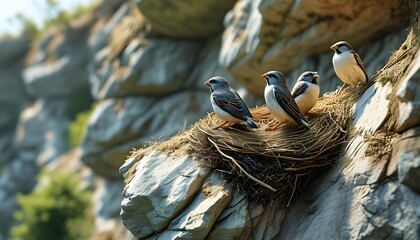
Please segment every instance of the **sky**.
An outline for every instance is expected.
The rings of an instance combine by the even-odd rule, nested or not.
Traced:
[[[20,32],[21,28],[19,22],[13,19],[17,13],[21,13],[25,16],[31,19],[40,27],[44,19],[48,17],[48,13],[49,9],[46,8],[46,0],[0,0],[0,35],[8,33],[12,35],[16,35]],[[86,5],[90,4],[93,0],[57,0],[60,8],[67,11],[73,9],[77,6],[82,5]]]

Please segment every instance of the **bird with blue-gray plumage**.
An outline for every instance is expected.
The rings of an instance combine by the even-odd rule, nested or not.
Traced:
[[[218,76],[210,78],[206,83],[205,81],[205,85],[209,86],[211,94],[210,97],[211,103],[215,113],[219,118],[223,120],[223,123],[213,128],[216,129],[228,125],[242,122],[252,128],[258,128],[257,124],[252,120],[253,117],[250,112],[248,108],[237,92],[229,86],[228,82],[222,77]]]
[[[266,130],[274,130],[281,126],[283,123],[288,122],[295,123],[299,125],[303,126],[308,129],[310,128],[309,122],[301,111],[300,111],[287,86],[285,76],[281,72],[275,71],[269,71],[261,76],[266,80],[267,84],[264,91],[264,95],[267,106],[271,113],[279,122],[279,123],[272,127],[267,128]]]
[[[317,80],[319,77],[318,73],[313,71],[306,71],[300,75],[296,82],[296,83],[291,92],[292,96],[295,100],[300,110],[304,114],[306,114],[313,108],[317,101],[319,96],[320,90]]]

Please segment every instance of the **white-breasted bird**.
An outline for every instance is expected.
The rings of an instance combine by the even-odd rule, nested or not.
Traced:
[[[308,113],[313,107],[316,103],[318,99],[320,92],[320,88],[317,82],[319,76],[317,72],[310,71],[306,71],[300,75],[296,82],[295,86],[293,88],[291,93],[297,104],[301,112],[304,114]]]
[[[361,59],[359,55],[355,52],[353,48],[348,42],[344,41],[340,41],[329,47],[335,52],[332,61],[335,71],[337,75],[344,84],[339,91],[340,92],[346,83],[352,85],[362,84],[368,81],[368,77],[365,68]]]
[[[257,124],[252,120],[253,117],[250,112],[248,108],[239,95],[236,91],[229,86],[226,80],[223,77],[217,76],[209,79],[205,84],[210,87],[211,94],[210,98],[213,109],[217,116],[225,122],[213,128],[216,129],[231,123],[238,123],[243,122],[247,125],[252,128],[258,128]]]
[[[267,106],[270,111],[279,122],[280,124],[278,124],[270,130],[274,130],[279,127],[281,123],[289,122],[298,124],[303,126],[308,129],[310,128],[309,122],[303,114],[299,109],[288,88],[286,82],[284,75],[280,72],[276,71],[269,71],[261,76],[266,80],[267,84],[265,88],[264,95]]]

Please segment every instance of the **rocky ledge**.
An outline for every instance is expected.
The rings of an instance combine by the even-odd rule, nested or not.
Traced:
[[[417,86],[420,82],[420,51],[416,37],[411,33],[385,66],[378,73],[353,105],[349,114],[349,121],[346,144],[341,148],[341,154],[335,165],[318,173],[301,189],[296,201],[288,207],[282,202],[274,198],[272,202],[265,204],[255,204],[249,196],[224,179],[222,171],[204,166],[185,149],[188,142],[180,143],[179,147],[167,142],[158,143],[149,148],[139,150],[132,155],[120,169],[126,180],[121,215],[123,223],[136,238],[145,239],[312,239],[420,239],[420,226],[414,223],[420,222],[420,191],[418,183],[420,171],[419,144],[420,146],[420,119],[419,114],[420,90]],[[230,130],[222,130],[228,135]]]

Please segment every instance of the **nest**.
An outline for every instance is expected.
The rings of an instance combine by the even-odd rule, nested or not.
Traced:
[[[214,113],[199,121],[190,129],[176,135],[167,141],[156,143],[152,147],[138,152],[146,154],[151,150],[182,155],[188,154],[192,156],[203,165],[220,172],[223,178],[232,184],[238,191],[246,193],[250,202],[257,204],[266,204],[278,200],[289,206],[310,179],[326,168],[334,165],[339,157],[341,146],[345,141],[349,131],[350,111],[354,103],[374,81],[370,81],[364,85],[353,86],[345,89],[339,94],[331,93],[319,99],[314,107],[308,114],[311,126],[310,131],[295,125],[287,124],[274,131],[265,131],[275,119],[264,105],[250,110],[260,128],[256,129],[251,129],[241,124],[235,125],[225,129],[213,129],[222,122]]]
[[[311,126],[310,131],[295,125],[287,124],[274,131],[265,131],[274,118],[265,106],[250,110],[260,128],[255,130],[242,125],[233,126],[227,129],[212,129],[221,122],[215,114],[211,114],[206,118],[199,121],[185,136],[189,142],[189,153],[205,165],[221,172],[223,178],[230,182],[239,190],[246,193],[250,202],[266,204],[278,199],[288,206],[308,181],[324,169],[335,164],[339,157],[341,146],[345,141],[348,131],[350,111],[353,104],[371,83],[361,86],[355,86],[346,89],[338,95],[334,93],[319,99],[315,106],[308,115]]]

